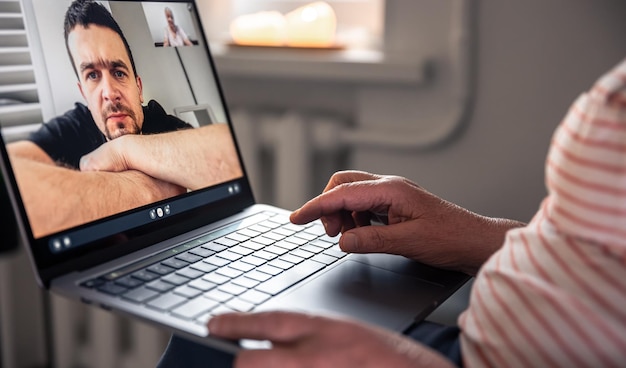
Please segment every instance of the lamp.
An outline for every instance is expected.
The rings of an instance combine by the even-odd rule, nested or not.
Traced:
[[[304,5],[284,15],[276,11],[266,11],[240,16],[234,19],[230,26],[231,37],[236,44],[242,45],[265,46],[310,47],[324,48],[333,46],[335,42],[335,36],[337,25],[336,15],[332,7],[327,2],[319,1]]]

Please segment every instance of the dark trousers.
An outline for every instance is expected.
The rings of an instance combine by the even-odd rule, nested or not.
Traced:
[[[234,360],[234,355],[209,347],[198,344],[173,335],[157,367],[158,368],[172,368],[221,367],[231,367]],[[445,326],[430,322],[424,321],[410,328],[406,333],[406,335],[419,342],[436,350],[456,364],[458,366],[462,366],[459,336],[459,331],[458,327]]]

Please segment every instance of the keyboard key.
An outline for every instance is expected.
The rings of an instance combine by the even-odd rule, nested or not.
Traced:
[[[230,247],[238,244],[239,242],[235,240],[227,238],[228,237],[220,237],[222,238],[215,239],[214,242],[215,243],[228,247]]]
[[[310,244],[326,249],[333,247],[334,244],[320,239],[313,240]]]
[[[275,241],[277,241],[281,240],[287,236],[274,231],[271,231],[263,235],[266,237]]]
[[[195,318],[203,314],[208,312],[219,305],[219,302],[203,297],[198,297],[185,303],[172,310],[172,314],[177,317],[190,320]]]
[[[132,274],[131,276],[145,282],[151,281],[158,278],[159,276],[158,274],[145,270],[141,270]]]
[[[227,249],[227,247],[223,245],[218,244],[213,242],[209,242],[209,243],[204,244],[200,247],[213,251],[214,252],[220,252],[226,249]]]
[[[193,268],[190,266],[177,271],[176,272],[177,275],[183,276],[189,279],[195,279],[200,277],[207,273]]]
[[[239,295],[247,290],[247,288],[233,283],[226,283],[226,284],[219,286],[218,285],[218,290],[235,296]]]
[[[98,278],[94,279],[88,280],[80,284],[81,286],[89,288],[95,288],[105,283],[106,282],[104,279],[100,278]]]
[[[246,277],[262,282],[269,280],[272,276],[271,275],[267,273],[263,273],[256,270],[254,270],[245,274],[245,278]]]
[[[251,265],[258,266],[266,262],[266,260],[262,258],[256,257],[254,255],[250,255],[241,259],[241,262],[244,262]]]
[[[240,245],[238,245],[236,246],[232,247],[228,250],[230,251],[241,255],[244,256],[248,255],[254,252],[254,250]]]
[[[224,284],[230,280],[230,278],[226,276],[218,274],[214,272],[209,274],[208,274],[203,277],[202,280],[208,281],[218,285]]]
[[[258,224],[254,224],[254,225],[249,226],[249,229],[260,233],[264,233],[269,231],[272,229]]]
[[[175,269],[179,269],[185,267],[189,265],[189,262],[184,261],[176,258],[170,258],[161,262],[161,265],[164,265]]]
[[[254,237],[253,241],[264,245],[270,245],[276,242],[275,241],[275,240],[263,236],[259,236],[255,238]]]
[[[187,301],[185,297],[171,293],[167,293],[149,301],[146,305],[152,308],[160,310],[165,311],[169,310]]]
[[[292,224],[293,223],[289,223],[285,224],[281,227],[284,229],[290,230],[295,232],[299,232],[305,229],[306,227],[307,226]]]
[[[231,261],[224,258],[222,258],[216,255],[213,255],[203,261],[205,262],[212,265],[219,267],[221,267],[230,263]]]
[[[282,248],[289,250],[293,250],[301,246],[295,243],[286,241],[287,240],[283,240],[278,242],[275,245]]]
[[[267,264],[270,266],[278,268],[284,270],[291,268],[294,264],[280,259],[275,259],[273,260],[268,262]]]
[[[123,294],[122,297],[128,300],[138,303],[143,303],[161,294],[156,291],[148,289],[144,286],[131,290]]]
[[[202,292],[202,291],[195,288],[193,288],[187,285],[184,285],[177,288],[173,291],[175,294],[183,296],[187,298],[193,298],[203,293]]]
[[[177,259],[190,263],[194,263],[200,261],[203,257],[194,254],[189,252],[185,252],[174,257]]]
[[[338,251],[334,249],[326,249],[323,253],[334,257],[337,258],[341,258],[349,254],[342,251]]]
[[[276,228],[278,229],[274,229],[273,232],[283,235],[286,237],[295,234],[295,232],[294,231],[282,228]]]
[[[217,284],[201,279],[190,281],[187,285],[202,291],[208,291],[216,287],[218,285]]]
[[[302,246],[301,245],[300,249],[311,252],[312,253],[316,253],[314,254],[320,253],[325,250],[324,249],[324,248],[319,247],[309,244],[307,244]]]
[[[131,289],[141,285],[145,282],[136,278],[134,278],[130,276],[126,276],[116,280],[115,283],[117,284],[125,287]]]
[[[245,292],[238,297],[240,299],[247,301],[256,305],[260,304],[264,302],[270,298],[270,295],[256,290],[251,289]]]
[[[266,227],[271,229],[280,227],[281,225],[282,224],[278,221],[284,221],[282,219],[275,217],[274,218],[267,220],[264,221],[259,223],[260,226]],[[275,218],[277,221],[274,221]]]
[[[250,237],[236,232],[234,233],[228,234],[226,237],[235,241],[238,243],[240,243],[250,239]]]
[[[273,253],[277,255],[282,255],[288,252],[288,249],[283,248],[273,245],[267,246],[264,250],[268,252]]]
[[[238,230],[237,233],[248,237],[249,238],[255,237],[261,234],[248,228],[243,228],[245,229]]]
[[[279,273],[283,272],[283,270],[279,268],[271,266],[267,264],[265,264],[263,265],[258,267],[257,270],[260,272],[266,273],[274,276],[279,274]]]
[[[304,239],[298,237],[294,235],[283,239],[286,241],[296,244],[300,246],[306,244],[308,241]]]
[[[198,270],[204,273],[208,273],[213,271],[217,269],[218,267],[214,265],[207,263],[203,261],[201,261],[193,264],[189,266],[190,268]]]
[[[170,290],[174,288],[176,286],[173,284],[164,282],[160,280],[155,280],[145,285],[150,289],[155,290],[161,292],[165,292]]]
[[[214,254],[215,254],[215,252],[211,250],[201,247],[197,247],[189,251],[189,253],[194,254],[203,258],[205,258]]]
[[[249,263],[247,263],[242,260],[238,260],[230,264],[229,267],[243,272],[247,272],[255,268],[255,265],[253,265]]]
[[[282,256],[278,259],[283,260],[289,262],[293,264],[297,264],[303,261],[304,259],[304,258],[296,256],[292,254],[287,254]]]
[[[292,251],[289,254],[297,256],[303,258],[309,258],[313,256],[315,254],[301,249],[296,249]]]
[[[212,299],[219,302],[225,302],[233,298],[233,295],[222,291],[216,288],[216,289],[211,290],[203,294],[205,298],[206,297]]]
[[[183,276],[175,274],[170,274],[161,278],[161,281],[169,283],[177,286],[182,285],[188,282],[190,279],[187,278]]]
[[[243,272],[235,269],[228,266],[219,269],[214,272],[232,279],[233,278],[237,277],[243,274]]]
[[[254,253],[253,252],[253,256],[260,258],[261,258],[268,261],[273,259],[277,257],[279,255],[272,253],[268,252],[264,250],[260,250]]]
[[[241,256],[243,255],[236,253],[232,252],[228,250],[225,250],[215,255],[218,256],[218,257],[226,259],[230,261],[235,261],[243,257]]]
[[[326,235],[325,228],[324,229],[323,225],[314,225],[305,229],[304,232],[316,235],[317,237],[321,236]]]
[[[254,241],[253,240],[249,240],[240,244],[240,245],[249,249],[255,250],[259,250],[265,247],[265,245]]]
[[[116,284],[112,282],[107,283],[103,284],[97,288],[97,290],[111,295],[118,295],[123,293],[129,290],[125,287]]]
[[[323,254],[318,254],[311,258],[311,259],[318,262],[322,263],[326,265],[332,264],[338,260],[338,258]]]
[[[297,237],[304,239],[308,241],[312,241],[312,240],[317,238],[317,236],[313,234],[311,234],[303,231],[301,232],[295,233],[294,236]]]
[[[233,310],[241,312],[248,312],[252,310],[255,306],[255,305],[251,303],[237,298],[234,298],[226,302],[226,306],[233,309]]]
[[[213,315],[217,315],[227,313],[237,312],[236,311],[223,304],[217,307],[210,312],[212,316]]]
[[[310,260],[306,260],[301,263],[266,281],[258,285],[255,289],[268,294],[275,295],[324,268],[324,264]]]
[[[241,276],[231,281],[235,284],[249,289],[254,287],[260,283],[259,281],[243,276]]]
[[[336,244],[339,242],[340,235],[334,236],[336,237],[331,237],[327,235],[323,235],[319,237],[319,239]]]
[[[165,275],[170,273],[174,271],[176,269],[169,267],[165,266],[161,264],[155,264],[151,266],[146,269],[150,271],[159,275]]]

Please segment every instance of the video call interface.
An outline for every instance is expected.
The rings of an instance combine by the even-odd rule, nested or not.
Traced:
[[[128,42],[141,86],[126,74],[132,74],[115,47],[99,49],[101,59],[111,58],[100,67],[99,61],[82,63],[87,66],[85,82],[79,87],[74,69],[67,53],[63,36],[63,20],[70,1],[33,0],[34,18],[26,21],[37,26],[43,58],[33,60],[34,68],[46,71],[35,75],[47,75],[51,92],[49,96],[40,94],[40,100],[50,97],[56,116],[44,117],[42,124],[75,108],[77,102],[89,107],[94,120],[80,124],[95,124],[105,137],[105,142],[95,149],[103,152],[98,159],[106,161],[117,151],[106,147],[115,147],[116,140],[132,134],[150,139],[160,136],[157,148],[167,152],[177,152],[177,156],[167,156],[147,150],[142,156],[142,164],[154,160],[146,171],[133,167],[135,174],[146,187],[158,187],[160,196],[146,202],[140,194],[134,204],[121,200],[113,193],[99,192],[99,188],[78,187],[47,182],[42,166],[27,164],[13,148],[23,140],[12,140],[3,133],[12,167],[34,238],[44,242],[52,253],[60,253],[117,233],[161,220],[212,201],[217,201],[240,193],[243,174],[227,121],[227,117],[213,73],[193,4],[177,2],[150,2],[100,1],[119,25]],[[211,155],[221,160],[229,154],[231,167],[197,179],[184,176],[186,165],[190,172],[204,172],[203,160]],[[86,196],[90,197],[84,203],[103,201],[92,208],[106,208],[106,211],[90,213],[90,208],[72,209],[62,205],[54,206],[54,201],[75,202]],[[159,131],[145,132],[147,126],[156,126],[154,114],[144,111],[150,101],[156,101],[169,117],[160,119]],[[71,174],[66,178],[77,178],[94,172],[55,161],[55,173]],[[62,130],[50,129],[58,148],[75,145]],[[131,95],[140,89],[143,101],[138,109],[144,112],[144,122],[132,111],[135,101],[124,93]],[[102,84],[107,82],[106,92],[124,96],[119,103],[105,102]],[[209,138],[210,145],[197,140],[205,136],[220,137],[219,143]],[[43,202],[38,194],[51,188],[56,189],[47,193]],[[110,175],[124,174],[111,166]],[[137,131],[126,127],[131,124],[142,125]],[[82,50],[95,46],[91,43],[78,46]],[[45,177],[41,181],[31,180],[38,175]],[[128,156],[136,151],[124,150]],[[131,190],[142,191],[141,185]],[[68,95],[74,98],[62,101]],[[34,173],[27,170],[43,170]],[[63,193],[63,186],[69,190]]]

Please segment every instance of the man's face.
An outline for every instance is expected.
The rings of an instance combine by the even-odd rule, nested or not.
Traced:
[[[121,37],[114,31],[109,28],[91,24],[88,28],[77,26],[69,33],[68,44],[79,78],[78,86],[98,127],[109,140],[114,139],[126,134],[140,134],[144,118],[142,106],[143,100],[141,79],[133,73],[131,62]]]

